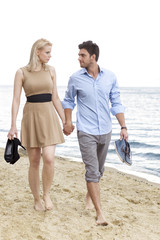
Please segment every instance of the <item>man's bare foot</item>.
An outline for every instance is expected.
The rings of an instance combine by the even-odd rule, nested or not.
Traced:
[[[92,200],[88,192],[87,193],[85,198],[86,206],[86,210],[92,210],[94,207]]]
[[[34,209],[37,211],[45,211],[45,209],[42,203],[40,202],[42,201],[35,201]]]
[[[53,208],[53,204],[51,200],[49,195],[45,195],[44,194],[43,199],[45,203],[45,209],[47,210],[51,210]]]
[[[105,218],[102,213],[98,214],[97,217],[96,224],[99,225],[103,226],[107,226],[108,224]]]

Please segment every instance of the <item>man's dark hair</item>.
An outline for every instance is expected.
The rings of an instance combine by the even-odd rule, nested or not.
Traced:
[[[83,43],[78,45],[79,49],[86,49],[90,55],[91,57],[94,53],[96,56],[96,61],[98,61],[99,55],[99,48],[97,44],[92,42],[93,41],[87,41],[83,42]]]

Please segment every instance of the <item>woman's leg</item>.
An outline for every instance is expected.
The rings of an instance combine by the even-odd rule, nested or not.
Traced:
[[[35,210],[41,211],[45,210],[40,199],[40,186],[39,169],[41,156],[41,152],[40,148],[27,148],[27,150],[29,158],[30,163],[29,170],[28,179],[29,177],[29,183],[32,193],[34,197],[34,206]]]
[[[50,191],[54,175],[54,161],[55,149],[56,145],[51,145],[53,146],[49,146],[43,147],[42,151],[43,157],[43,168],[42,172],[43,190],[43,199],[45,203],[45,206],[46,210],[51,210],[53,208],[53,204],[50,198]]]

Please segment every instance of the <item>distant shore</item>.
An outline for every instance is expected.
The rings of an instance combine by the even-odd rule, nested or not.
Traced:
[[[36,212],[33,208],[33,200],[28,183],[28,159],[25,153],[20,150],[21,158],[18,162],[13,165],[6,163],[3,157],[4,153],[4,149],[0,148],[0,153],[0,235],[0,240],[7,240],[74,240],[137,240],[141,239],[150,240],[159,240],[160,232],[159,228],[160,218],[160,185],[149,182],[141,178],[126,174],[107,167],[101,182],[101,199],[104,212],[109,223],[108,227],[96,226],[95,221],[95,210],[85,210],[85,200],[86,189],[84,177],[85,172],[83,163],[78,162],[68,161],[60,157],[56,157],[55,162],[55,175],[52,187],[51,195],[54,205],[53,211],[43,212]]]

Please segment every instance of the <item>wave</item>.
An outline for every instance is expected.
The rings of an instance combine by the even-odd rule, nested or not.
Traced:
[[[153,148],[157,149],[158,146],[159,148],[159,145],[149,144],[143,142],[135,141],[129,141],[131,149],[139,148],[146,149],[147,148],[148,149]],[[114,142],[114,140],[112,140],[111,143],[112,145]]]
[[[147,171],[144,171],[150,174],[157,175],[155,176],[160,177],[160,169],[159,168],[157,169],[158,168],[153,168],[145,167],[144,169]]]
[[[148,144],[135,141],[133,143],[131,140],[130,145],[131,147],[138,148],[156,148],[159,146],[156,145]]]
[[[6,129],[8,130],[2,129],[0,129],[0,132],[8,132],[10,130]]]
[[[155,160],[159,159],[160,161],[160,154],[156,153],[149,152],[147,153],[135,153],[134,156],[140,156],[146,158],[144,159]]]
[[[110,149],[109,148],[108,153],[113,153],[111,154],[116,153],[115,150],[116,149],[114,149]]]

